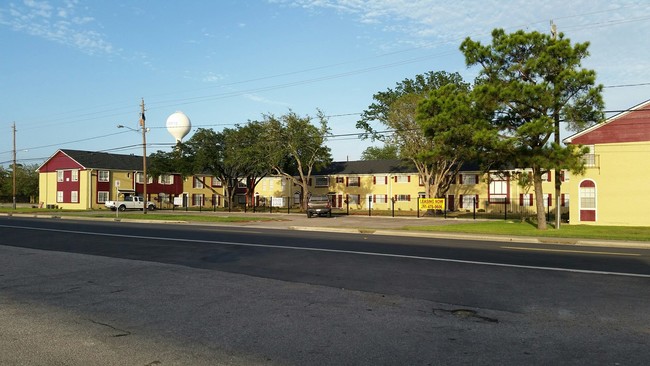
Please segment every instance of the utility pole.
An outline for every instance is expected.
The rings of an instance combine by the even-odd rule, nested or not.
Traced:
[[[143,213],[147,215],[147,202],[148,204],[147,195],[147,184],[148,180],[147,173],[147,164],[146,159],[147,155],[146,150],[146,139],[145,114],[145,107],[144,100],[142,97],[141,108],[141,113],[140,124],[142,132],[143,156],[143,180],[144,178],[143,187]]]
[[[554,174],[555,196],[555,226],[556,230],[560,229],[561,217],[561,173],[559,167],[556,166]],[[559,146],[561,142],[560,137],[560,113],[557,104],[553,111],[554,123],[554,142]],[[557,27],[551,19],[550,23],[551,29],[551,36],[554,43],[557,39]],[[557,89],[557,84],[553,87]]]
[[[16,210],[16,171],[17,167],[16,156],[16,128],[15,121],[12,126],[13,138],[13,181],[12,188],[13,198],[13,202],[12,206],[13,210]]]

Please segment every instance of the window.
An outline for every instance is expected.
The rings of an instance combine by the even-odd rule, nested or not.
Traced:
[[[195,206],[203,206],[204,196],[203,194],[193,194],[192,197],[192,205]]]
[[[239,180],[237,184],[237,187],[240,188],[247,188],[246,180]]]
[[[349,194],[348,197],[348,202],[350,205],[359,204],[360,199],[360,195],[354,194]]]
[[[595,193],[596,191],[595,186],[580,185],[580,209],[596,209],[596,197]]]
[[[137,174],[136,172],[136,183],[141,184],[145,183],[144,182],[144,175],[142,172],[138,172]],[[148,176],[148,180],[147,184],[151,184],[153,182],[153,178],[150,176]]]
[[[170,203],[170,194],[164,193],[163,194],[162,192],[158,194],[158,201],[161,203]]]
[[[336,183],[340,184],[345,183],[344,178],[345,177],[336,177]]]
[[[79,170],[72,170],[71,173],[71,180],[76,182],[77,181],[79,180]]]
[[[387,195],[381,194],[377,195],[374,195],[374,197],[373,199],[375,203],[387,203],[388,200]]]
[[[158,177],[158,183],[164,185],[172,185],[174,180],[173,177],[173,175],[165,174]]]
[[[580,221],[596,222],[596,208],[597,204],[596,185],[594,181],[590,180],[585,180],[580,183],[579,188],[579,213]]]
[[[570,177],[570,172],[567,170],[561,170],[560,173],[560,178],[562,182],[564,182],[569,181]]]
[[[347,177],[347,184],[345,185],[352,187],[359,187],[360,185],[360,177]]]
[[[492,203],[501,203],[505,202],[508,198],[508,182],[507,178],[497,174],[493,174],[490,176],[489,191],[489,201]]]
[[[211,182],[212,187],[221,187],[223,186],[222,182],[219,178],[215,177],[212,177]]]
[[[57,170],[57,182],[63,182],[64,180],[64,172],[61,170]]]
[[[329,187],[329,177],[325,176],[316,176],[315,179],[315,187]]]
[[[519,205],[522,206],[529,207],[533,206],[534,199],[533,198],[533,194],[520,194],[519,197]]]
[[[373,183],[377,185],[386,185],[387,183],[388,177],[386,176],[374,176],[373,179]]]
[[[461,201],[461,207],[467,209],[479,208],[478,207],[478,199],[476,195],[461,195],[462,200]]]
[[[71,191],[71,202],[74,203],[78,203],[79,201],[78,195],[78,191]]]
[[[64,196],[63,191],[57,191],[57,202],[60,203],[64,202]]]
[[[597,157],[595,153],[595,146],[593,145],[586,145],[585,147],[589,149],[588,153],[583,156],[583,157],[585,161],[585,166],[588,167],[596,167],[597,165]]]
[[[399,176],[395,176],[395,182],[398,183],[406,183],[410,182],[410,176],[401,175]]]
[[[193,177],[193,188],[201,189],[204,188],[203,177]]]
[[[464,174],[460,175],[461,179],[461,183],[465,185],[475,185],[479,183],[478,180],[478,175],[472,174]]]
[[[102,170],[98,171],[98,181],[101,182],[109,182],[110,180],[110,171],[105,170]]]
[[[396,195],[396,201],[401,202],[405,202],[410,201],[410,195],[400,194],[401,195]]]
[[[569,194],[561,194],[561,206],[564,207],[568,207],[570,202],[569,199]]]
[[[98,204],[99,203],[104,203],[109,200],[109,192],[107,191],[99,191],[97,197]]]

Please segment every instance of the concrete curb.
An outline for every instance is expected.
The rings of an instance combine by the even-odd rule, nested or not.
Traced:
[[[354,228],[318,226],[308,226],[290,225],[281,227],[264,225],[249,226],[232,222],[224,223],[195,222],[183,220],[154,220],[138,219],[73,216],[50,214],[46,215],[40,214],[0,213],[0,216],[10,216],[30,218],[105,221],[136,223],[165,224],[183,224],[207,226],[237,226],[262,229],[287,230],[354,234],[367,235],[413,237],[426,238],[483,241],[510,242],[539,244],[577,246],[613,247],[643,249],[650,249],[650,243],[642,242],[586,239],[574,238],[532,237],[487,235],[480,235],[464,233],[432,232],[418,231],[378,229],[359,227]]]

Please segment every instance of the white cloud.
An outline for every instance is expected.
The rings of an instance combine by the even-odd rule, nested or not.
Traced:
[[[220,81],[224,79],[223,75],[217,74],[212,72],[208,72],[203,76],[202,81],[208,83],[212,83]]]
[[[248,93],[242,95],[247,99],[255,102],[264,104],[269,105],[290,106],[290,104],[285,102],[271,100],[269,99],[256,94]]]
[[[24,33],[76,48],[88,54],[113,54],[115,50],[111,43],[106,40],[104,35],[91,28],[96,21],[93,17],[85,15],[77,15],[77,1],[73,0],[64,1],[62,5],[53,6],[47,1],[25,0],[21,3],[11,3],[5,6],[0,6],[0,25],[8,27],[15,31]]]

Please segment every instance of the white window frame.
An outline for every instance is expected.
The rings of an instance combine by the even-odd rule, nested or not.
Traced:
[[[192,206],[204,206],[204,195],[202,194],[193,194],[192,197]]]
[[[474,185],[478,184],[478,176],[475,174],[462,174],[461,177],[462,177],[462,181],[461,184],[466,185]]]
[[[348,182],[347,186],[350,187],[360,187],[360,177],[356,176],[358,177],[348,177]]]
[[[206,188],[205,187],[205,186],[202,179],[201,179],[202,177],[193,176],[193,188],[200,189]]]
[[[398,183],[402,184],[403,183],[409,183],[409,176],[407,175],[398,175],[396,176],[395,177],[395,182]]]
[[[62,170],[57,170],[57,182],[63,182],[64,180],[64,171]]]
[[[100,203],[104,203],[110,199],[110,192],[108,191],[98,191],[97,194],[97,202]]]
[[[315,176],[314,179],[315,187],[329,187],[329,177],[327,176]]]
[[[71,191],[71,203],[79,203],[79,192],[77,191]]]
[[[79,171],[78,169],[74,169],[72,170],[71,171],[71,181],[76,182],[79,180]]]
[[[409,202],[410,200],[410,195],[406,194],[398,194],[397,197],[396,201],[399,202]]]
[[[596,197],[596,187],[579,187],[579,208],[589,210],[595,210],[597,206]]]
[[[57,203],[63,203],[64,201],[64,192],[62,191],[57,191],[56,194],[57,195],[56,197]]]
[[[162,185],[173,185],[174,179],[173,180],[173,175],[169,174],[163,174],[158,177],[158,183]]]
[[[135,176],[135,180],[137,184],[143,184],[144,182],[144,174],[141,172],[137,172]],[[153,177],[149,175],[148,174],[148,179],[147,184],[149,184],[153,183]]]
[[[488,190],[490,203],[502,203],[508,199],[508,180],[497,174],[492,174],[490,177]]]
[[[98,181],[101,182],[109,182],[110,180],[110,171],[106,170],[99,170],[98,173]]]
[[[477,206],[476,205],[478,202],[475,195],[470,194],[464,195],[463,194],[462,201],[462,207],[465,209],[473,209]]]

